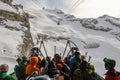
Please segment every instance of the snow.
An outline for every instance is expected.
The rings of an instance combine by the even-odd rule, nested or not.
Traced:
[[[18,7],[18,9],[17,9],[13,6],[11,6],[7,4],[0,1],[0,10],[3,10],[16,13],[17,14],[23,15],[24,12],[22,8]],[[15,5],[16,5],[16,4],[15,3]]]
[[[58,15],[57,10],[42,10],[42,8],[39,4],[34,2],[33,0],[29,0],[29,4],[27,0],[14,0],[14,3],[21,3],[24,7],[25,11],[29,13],[32,18],[30,18],[30,31],[33,38],[34,43],[38,46],[39,46],[36,39],[37,39],[37,35],[40,35],[44,37],[45,35],[49,38],[54,38],[59,39],[60,37],[63,38],[70,38],[70,40],[77,44],[77,45],[79,48],[82,55],[84,55],[86,51],[87,53],[88,51],[88,56],[92,56],[92,58],[90,62],[95,65],[95,71],[102,76],[104,76],[105,70],[103,60],[106,57],[108,57],[116,60],[117,64],[115,68],[119,71],[120,71],[120,63],[119,65],[120,57],[120,42],[117,38],[116,40],[116,35],[111,34],[111,32],[113,33],[120,33],[120,28],[114,25],[109,22],[105,21],[105,20],[109,18],[117,24],[118,23],[119,25],[119,21],[120,19],[116,21],[114,18],[106,17],[102,18],[98,18],[98,23],[94,25],[98,27],[103,26],[103,28],[111,28],[112,30],[107,32],[101,31],[97,31],[93,29],[86,28],[81,24],[79,18],[78,21],[74,21],[74,22],[68,20],[74,19],[74,17],[70,18],[65,16],[65,15],[68,15],[63,13],[59,14]],[[15,50],[15,46],[20,43],[21,43],[21,39],[20,37],[22,34],[22,32],[11,31],[7,29],[3,28],[3,26],[0,26],[1,31],[3,31],[4,32],[0,32],[0,41],[1,47],[0,45],[1,50],[5,50],[4,49],[4,47],[6,44],[11,45],[6,47],[5,47],[6,49],[10,48],[9,50],[13,51],[11,53],[11,55],[17,55],[17,52],[13,50]],[[56,46],[56,49],[57,53],[63,53],[65,48],[66,42],[65,40],[60,40],[58,41],[54,39],[50,39],[45,41],[45,45],[47,52],[49,56],[53,56],[54,52],[54,46]],[[9,61],[9,59],[7,57],[6,59],[0,58],[2,61],[10,62]],[[4,55],[10,55],[10,54],[7,53],[3,54],[3,51],[1,51],[0,55],[1,54]],[[58,22],[61,18],[60,25],[57,25],[57,20]],[[11,64],[16,65],[10,61],[11,62],[10,64],[9,62],[11,68]],[[42,50],[43,54],[46,56],[44,51]],[[9,20],[8,22],[5,24],[9,24]],[[94,47],[97,45],[99,47]],[[36,2],[39,1],[37,0],[36,0]],[[86,47],[88,48],[83,48]],[[13,70],[13,65],[12,68]],[[120,34],[116,34],[118,35]],[[59,10],[58,11],[59,13]],[[95,45],[92,45],[93,44]]]
[[[7,64],[9,65],[9,69],[8,74],[13,72],[14,71],[14,67],[17,63],[16,62],[17,55],[21,53],[18,49],[18,46],[23,43],[23,41],[22,36],[24,35],[24,31],[28,29],[26,27],[21,25],[23,23],[21,22],[16,21],[12,21],[5,19],[3,18],[5,17],[0,16],[1,20],[0,18],[0,64]],[[18,11],[14,8],[9,5],[4,3],[0,1],[0,10],[5,10],[11,12],[18,13],[21,11]],[[21,15],[22,13],[22,9],[20,14]],[[15,30],[18,29],[20,30]]]
[[[104,76],[105,70],[103,61],[104,57],[107,57],[115,59],[117,63],[116,68],[116,69],[120,71],[119,66],[120,68],[119,60],[120,54],[120,41],[117,40],[113,34],[112,36],[110,32],[97,31],[92,29],[90,29],[86,28],[80,24],[81,23],[77,21],[75,22],[71,22],[66,19],[64,15],[65,14],[58,14],[57,15],[56,10],[52,12],[47,10],[46,11],[44,10],[36,11],[35,9],[35,12],[29,12],[36,18],[32,18],[30,19],[31,27],[31,33],[34,34],[39,34],[39,33],[43,34],[48,35],[48,37],[52,36],[53,37],[57,37],[61,36],[62,37],[66,37],[70,38],[70,40],[74,41],[78,46],[80,50],[81,54],[85,54],[85,52],[88,52],[89,56],[92,56],[91,63],[95,65],[95,68],[96,72],[102,76]],[[63,53],[65,46],[66,43],[65,42],[50,40],[45,43],[46,48],[50,56],[54,54],[54,47],[52,46],[56,46],[57,48],[57,52],[59,53]],[[119,32],[120,32],[120,29],[114,25],[113,25],[109,23],[104,20],[98,19],[98,24],[95,24],[95,26],[103,26],[103,28],[107,28],[107,27],[111,28],[114,33],[114,29],[115,30]],[[60,25],[57,25],[56,21],[57,21],[58,17],[59,18],[63,19]],[[87,45],[85,45],[82,41],[86,42]],[[36,44],[36,40],[34,37],[34,41]],[[44,55],[46,54],[43,51]],[[35,36],[36,35],[32,36],[35,37]],[[88,48],[83,48],[86,47]]]
[[[19,31],[12,31],[6,28],[3,27],[5,26],[0,26],[0,31],[1,29],[0,34],[0,55],[14,56],[18,55],[19,53],[17,49],[17,46],[22,43],[22,38],[21,37],[23,34],[23,32]]]
[[[17,64],[16,59],[15,57],[11,57],[6,55],[4,56],[0,56],[0,64],[8,64],[9,68],[8,74],[13,72],[14,70],[14,66]]]
[[[31,10],[37,10],[42,9],[43,5],[41,4],[40,0],[29,0],[29,2],[28,4],[28,0],[14,0],[13,4],[19,3],[20,4],[24,5],[24,10],[28,10],[29,8],[29,12]],[[36,6],[36,4],[37,4],[37,5]],[[42,6],[42,7],[41,8],[41,6]]]
[[[17,13],[17,11],[9,5],[4,3],[0,1],[0,10],[5,10],[11,12]]]
[[[1,22],[3,22],[3,24],[7,24],[6,25],[11,27],[14,28],[24,31],[28,29],[24,27],[26,26],[19,25],[23,23],[22,22],[14,21],[7,20],[6,22],[5,20]]]

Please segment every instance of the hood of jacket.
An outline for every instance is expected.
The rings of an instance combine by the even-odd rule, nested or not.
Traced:
[[[31,57],[30,60],[30,65],[35,66],[37,65],[38,61],[38,57]]]

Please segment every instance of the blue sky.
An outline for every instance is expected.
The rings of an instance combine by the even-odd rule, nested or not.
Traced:
[[[45,0],[48,7],[49,6],[51,8],[58,8],[66,12],[66,13],[70,13],[75,15],[76,17],[85,18],[95,17],[94,18],[101,16],[105,14],[107,14],[111,16],[118,17],[120,17],[120,0]],[[73,5],[76,3],[76,4],[74,7]],[[72,8],[74,9],[71,9]]]

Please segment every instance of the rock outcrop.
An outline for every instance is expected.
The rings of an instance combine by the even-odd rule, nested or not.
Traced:
[[[13,12],[8,10],[0,9],[0,25],[4,25],[5,27],[6,28],[12,30],[21,31],[25,34],[24,35],[20,37],[23,39],[23,43],[18,45],[17,50],[18,48],[18,52],[19,51],[23,54],[27,54],[28,52],[29,50],[30,52],[30,47],[34,46],[33,45],[33,42],[30,31],[29,17],[27,13],[24,12],[23,7],[23,6],[19,4],[15,5],[12,4],[12,1],[14,0],[0,0],[1,3],[6,3],[7,4],[15,10],[17,11],[15,12]],[[9,21],[7,20],[11,21],[15,21],[19,22],[21,26],[25,27],[25,28],[23,31],[22,29],[15,26],[11,26],[4,23],[4,21]],[[22,10],[22,12],[19,12],[19,10]]]

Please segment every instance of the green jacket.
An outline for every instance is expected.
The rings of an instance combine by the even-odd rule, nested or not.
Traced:
[[[17,78],[23,80],[25,80],[26,76],[25,75],[25,69],[27,65],[27,62],[25,62],[21,61],[18,66],[17,64],[14,68],[15,73]]]
[[[7,73],[0,73],[0,80],[16,80],[10,75],[5,74]]]

